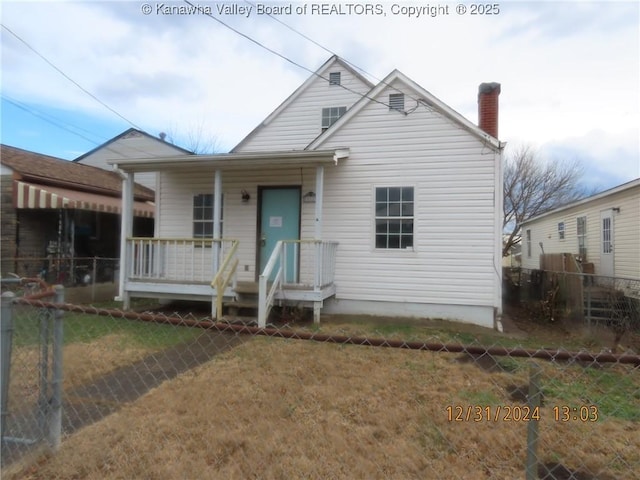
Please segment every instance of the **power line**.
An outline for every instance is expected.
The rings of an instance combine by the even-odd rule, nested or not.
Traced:
[[[94,144],[99,144],[95,141],[73,129],[85,131],[87,134],[99,136],[95,133],[78,126],[70,124],[59,118],[44,112],[40,111],[28,106],[21,102],[3,93],[0,95],[4,100],[15,107],[24,111],[46,122],[59,128],[82,138]],[[101,138],[105,141],[104,137]]]
[[[89,142],[97,147],[103,146],[104,149],[113,153],[119,157],[123,154],[116,150],[109,145],[104,145],[104,143],[112,140],[78,126],[70,124],[59,118],[28,106],[23,103],[2,93],[0,96],[7,102],[17,108],[65,131],[81,138]],[[128,144],[127,148],[134,150],[144,155],[153,156],[151,152],[129,145]],[[81,130],[100,139],[96,140],[90,138],[75,130]]]
[[[353,68],[372,78],[378,82],[390,87],[398,91],[395,87],[393,87],[374,75],[350,61],[303,33],[281,20],[277,17],[269,13],[265,14],[283,26],[332,55],[339,57],[346,63]],[[247,3],[257,9],[257,5],[249,0],[243,0]]]
[[[4,24],[0,24],[3,28],[23,44],[64,77],[86,94],[116,115],[138,130],[143,130],[141,128],[105,103],[93,94],[83,87],[70,77],[24,40],[5,25]]]
[[[188,0],[183,0],[186,4],[199,11],[204,15],[219,23],[228,29],[239,35],[263,49],[293,65],[310,73],[324,80],[329,81],[329,79],[306,67],[265,45],[242,32],[232,27],[210,13],[201,7],[195,5]],[[363,98],[365,98],[394,110],[390,105],[369,96],[356,91],[342,84],[337,84],[342,88]]]

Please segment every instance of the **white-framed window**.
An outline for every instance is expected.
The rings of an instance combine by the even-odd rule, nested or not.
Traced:
[[[341,72],[330,72],[329,75],[329,84],[332,85],[340,85],[341,83]]]
[[[564,240],[565,238],[565,223],[563,222],[559,222],[557,226],[558,230],[558,236],[559,240]]]
[[[404,93],[395,93],[389,95],[389,109],[392,110],[404,111],[405,107],[405,97]]]
[[[340,107],[330,107],[322,109],[322,131],[324,131],[330,127],[334,123],[346,112],[346,106],[342,106]]]
[[[414,244],[414,187],[402,186],[404,187],[376,187],[375,192],[375,249],[401,249],[412,248]]]
[[[214,195],[209,193],[207,194],[196,194],[193,198],[193,238],[213,238],[214,224]],[[222,234],[222,230],[223,210],[221,207],[221,236]]]
[[[532,253],[531,238],[531,230],[527,229],[525,232],[526,246],[527,258],[531,258]]]
[[[578,251],[582,261],[586,261],[587,256],[586,237],[586,228],[587,230],[586,216],[577,217],[577,232]]]

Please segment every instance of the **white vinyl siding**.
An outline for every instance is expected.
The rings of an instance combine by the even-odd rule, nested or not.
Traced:
[[[342,106],[350,107],[369,91],[370,87],[337,62],[334,66],[330,66],[321,73],[323,78],[315,76],[308,87],[286,108],[267,120],[234,150],[240,152],[261,151],[302,150],[321,133],[320,117],[323,108]],[[340,72],[340,85],[331,85],[328,80],[330,72]]]
[[[238,254],[239,261],[238,272],[238,279],[242,281],[253,281],[255,277],[257,212],[258,186],[302,186],[302,192],[315,191],[315,168],[273,169],[262,172],[249,172],[245,170],[222,172],[222,218],[224,218],[224,238],[240,240]],[[190,212],[193,207],[193,196],[195,192],[214,192],[214,172],[194,169],[184,169],[179,172],[161,172],[159,183],[162,193],[160,211],[157,221],[157,237],[166,238],[184,238],[186,232],[192,231],[192,222]],[[315,219],[315,203],[301,202],[301,238],[310,239],[314,237]],[[242,190],[250,194],[249,202],[242,202]]]
[[[185,155],[184,151],[164,141],[134,132],[127,136],[118,139],[100,148],[81,159],[78,163],[97,167],[102,169],[112,171],[112,166],[106,162],[114,160],[132,158],[146,158],[165,157],[175,155]],[[156,190],[156,174],[153,172],[135,173],[135,182],[153,190]]]
[[[387,104],[390,93],[405,92],[407,100],[420,94],[398,81],[378,92],[377,102],[369,102],[351,118],[347,118],[318,149],[349,148],[349,157],[340,160],[336,166],[324,167],[323,218],[322,239],[338,242],[335,279],[336,301],[377,302],[385,301],[422,306],[428,311],[427,305],[480,309],[484,324],[491,326],[495,309],[500,309],[500,253],[502,218],[499,207],[501,196],[501,154],[457,122],[424,105],[406,105],[412,112],[405,116],[390,111]],[[254,171],[223,171],[225,237],[239,240],[239,280],[255,279],[257,195],[258,186],[301,185],[301,192],[315,191],[315,167]],[[304,147],[319,134],[319,112],[326,107],[352,104],[337,97],[343,95],[355,101],[358,97],[318,79],[304,94],[241,144],[238,151],[283,150]],[[192,193],[213,191],[214,171],[183,170],[161,174],[159,183],[162,190],[158,231],[160,237],[181,237],[190,226],[185,214],[191,207]],[[376,188],[412,187],[414,200],[412,248],[380,249],[375,246],[376,218]],[[315,204],[302,202],[301,238],[314,238]],[[242,203],[241,190],[246,190],[251,196],[249,203]],[[353,78],[352,73],[342,72],[343,85]]]
[[[541,242],[545,253],[570,253],[580,256],[580,246],[578,238],[578,218],[585,218],[585,232],[583,244],[587,252],[587,262],[594,264],[596,274],[600,272],[600,256],[602,229],[601,220],[601,211],[619,207],[619,211],[613,211],[613,235],[611,241],[614,258],[614,272],[616,276],[624,276],[640,278],[640,184],[625,190],[581,203],[573,207],[558,211],[526,223],[524,228],[532,230],[533,256],[529,259],[523,258],[522,268],[539,269],[539,256],[542,252],[539,243]],[[557,225],[560,221],[565,223],[565,242],[560,242],[557,238]]]
[[[336,167],[325,170],[324,215],[324,238],[339,241],[336,269],[337,299],[429,303],[453,305],[474,305],[493,306],[497,287],[494,259],[500,262],[495,253],[501,241],[495,213],[496,180],[499,156],[462,128],[433,110],[422,106],[406,117],[389,112],[386,102],[390,91],[396,92],[396,88],[382,91],[378,99],[381,103],[372,102],[346,123],[319,149],[349,146],[351,155]],[[371,214],[376,186],[414,186],[415,205],[414,243],[412,249],[376,250],[372,240],[375,230],[375,217]],[[418,95],[407,91],[407,97]]]

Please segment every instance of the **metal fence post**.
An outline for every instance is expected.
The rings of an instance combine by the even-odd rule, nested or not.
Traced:
[[[62,392],[63,370],[63,311],[57,308],[54,313],[53,337],[52,356],[52,387],[51,410],[48,436],[50,445],[55,451],[59,448],[61,440],[62,428]],[[60,304],[64,303],[64,287],[61,285],[55,285],[55,303]]]
[[[539,432],[539,420],[532,420],[528,423],[527,434],[527,449],[526,472],[526,480],[535,480],[539,479],[537,470],[538,464],[537,452],[538,448]],[[531,412],[539,413],[539,409],[541,401],[541,392],[540,379],[542,371],[538,364],[532,363],[530,369],[530,379],[528,397],[528,405]]]
[[[0,439],[4,439],[6,418],[8,414],[8,399],[10,375],[11,358],[13,329],[13,302],[16,295],[12,292],[6,292],[2,294],[1,304],[0,325],[1,370],[0,375],[1,375],[0,382],[1,387],[0,400],[1,423],[0,426]]]
[[[586,282],[587,286],[586,291],[586,301],[587,319],[589,331],[591,331],[592,324],[591,303],[591,292],[592,278],[588,277],[586,277]]]
[[[40,350],[39,373],[38,413],[38,423],[39,439],[41,439],[45,434],[47,424],[50,411],[49,406],[49,352],[51,311],[47,309],[42,309],[39,313],[39,320]]]
[[[91,298],[92,302],[95,302],[97,274],[97,257],[94,256],[93,259],[92,267],[91,282],[92,286],[91,291]]]

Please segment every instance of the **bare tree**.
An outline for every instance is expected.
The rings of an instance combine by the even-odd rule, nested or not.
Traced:
[[[507,157],[504,167],[504,209],[503,230],[508,236],[503,243],[503,256],[507,256],[512,246],[518,244],[522,221],[572,201],[583,197],[587,194],[579,188],[579,181],[582,177],[583,171],[577,160],[565,161],[543,162],[533,148],[529,146],[519,146]]]
[[[186,134],[179,133],[177,128],[171,126],[166,134],[166,141],[172,144],[186,149],[196,154],[212,154],[221,152],[216,136],[208,133],[204,126],[204,122],[202,121],[196,125],[191,125]],[[178,145],[177,138],[182,140],[181,145]]]

